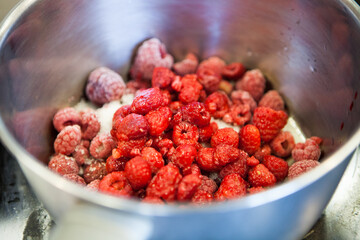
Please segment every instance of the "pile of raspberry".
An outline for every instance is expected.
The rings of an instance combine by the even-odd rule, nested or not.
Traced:
[[[86,88],[86,99],[99,106],[112,101],[119,101],[124,94],[133,93],[135,97],[131,105],[123,105],[113,114],[111,132],[101,133],[99,118],[94,110],[78,111],[71,107],[60,109],[55,115],[53,121],[54,126],[59,133],[54,143],[54,153],[48,165],[50,169],[72,181],[101,192],[122,197],[137,198],[145,202],[160,204],[177,201],[201,204],[238,198],[264,190],[288,179],[292,179],[319,165],[321,137],[311,137],[303,143],[296,143],[292,134],[283,130],[288,118],[283,99],[276,90],[266,90],[266,78],[259,69],[247,70],[241,62],[228,63],[217,57],[211,57],[200,62],[194,54],[190,53],[182,61],[174,63],[173,57],[166,51],[166,47],[157,39],[153,38],[143,42],[139,48],[130,72],[131,79],[125,84],[121,76],[108,68],[102,67],[94,70],[89,76]],[[214,119],[220,119],[230,127],[220,128]],[[288,162],[294,162],[290,167]]]

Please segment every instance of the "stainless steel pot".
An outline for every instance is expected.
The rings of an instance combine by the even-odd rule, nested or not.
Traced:
[[[339,1],[333,0],[303,1],[298,0],[250,1],[229,0],[225,1],[177,0],[129,1],[112,0],[74,1],[26,0],[19,4],[3,22],[0,29],[0,129],[1,139],[18,160],[34,191],[58,223],[54,239],[69,239],[79,236],[92,239],[104,238],[147,239],[189,239],[193,238],[216,239],[232,238],[251,239],[298,239],[306,233],[319,217],[332,195],[360,139],[360,105],[358,93],[360,89],[360,22],[360,8],[350,0]],[[51,126],[51,118],[59,107],[75,104],[81,98],[87,75],[94,67],[104,65],[117,70],[125,77],[134,49],[143,39],[157,37],[167,44],[168,49],[177,59],[181,59],[189,50],[204,58],[216,54],[228,61],[243,61],[248,68],[260,67],[274,86],[286,99],[289,111],[306,136],[315,135],[324,137],[324,153],[322,164],[312,171],[292,181],[287,182],[262,193],[223,203],[214,204],[203,208],[173,205],[155,206],[88,191],[59,177],[48,170],[45,164],[50,154],[55,133]]]

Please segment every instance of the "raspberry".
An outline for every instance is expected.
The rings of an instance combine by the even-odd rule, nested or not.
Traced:
[[[286,124],[287,123],[288,115],[283,111],[276,111],[270,108],[261,107],[257,107],[254,111],[253,118],[253,124],[259,129],[262,141],[267,142],[271,141],[281,130]]]
[[[146,196],[146,197],[142,199],[142,202],[154,204],[164,204],[164,203],[163,199],[162,201],[161,198],[157,197],[154,197]]]
[[[222,76],[227,79],[234,80],[236,80],[242,77],[246,70],[243,64],[238,62],[234,62],[224,67],[222,71]]]
[[[63,177],[75,183],[85,186],[86,184],[83,178],[76,174],[67,174],[63,175]]]
[[[183,103],[179,101],[174,101],[170,103],[169,108],[172,110],[173,114],[177,113],[183,105]]]
[[[129,105],[124,105],[117,109],[113,116],[112,123],[113,127],[114,126],[121,122],[123,119],[125,117],[131,113],[131,106]]]
[[[84,170],[84,174],[83,176],[86,183],[89,183],[97,179],[101,179],[107,174],[105,162],[96,160],[93,160],[90,165],[87,166]]]
[[[100,130],[100,123],[97,116],[95,111],[90,109],[87,110],[82,112],[81,113],[81,122],[82,138],[88,140],[90,140],[96,136]]]
[[[80,144],[81,145],[77,145],[73,153],[72,154],[72,158],[73,156],[76,162],[79,166],[83,165],[85,162],[90,156],[89,152],[87,148]]]
[[[174,70],[177,74],[182,75],[191,74],[195,73],[196,69],[198,65],[198,60],[196,56],[192,53],[188,53],[185,58],[181,61],[174,64],[173,67]]]
[[[176,76],[173,81],[171,85],[171,87],[174,91],[179,92],[182,90],[183,86],[182,77],[180,76]],[[197,76],[193,74],[189,74],[185,76],[193,78],[195,77],[193,76]]]
[[[197,73],[198,79],[200,83],[206,91],[206,92],[211,93],[216,91],[220,88],[219,87],[221,80],[221,76],[214,71],[214,70],[207,68],[201,68],[197,70]]]
[[[122,171],[118,171],[120,172],[113,172],[108,174],[100,181],[99,186],[99,190],[102,192],[117,196],[129,197],[133,194],[133,190],[125,175],[126,174]]]
[[[149,165],[147,161],[141,157],[137,156],[138,157],[133,158],[126,163],[125,165],[125,169],[124,171],[127,178],[131,185],[134,190],[138,190],[147,186],[152,178],[150,165]]]
[[[149,125],[149,131],[150,135],[155,136],[159,136],[167,129],[170,124],[172,113],[171,109],[167,107],[162,107],[157,110],[151,111],[147,114],[146,113],[145,117]]]
[[[252,187],[247,189],[247,191],[249,194],[253,194],[261,192],[265,190],[266,189],[260,186],[258,187]]]
[[[295,141],[293,136],[290,132],[286,131],[282,131],[270,142],[270,146],[272,150],[273,154],[279,157],[287,157],[291,154],[292,150],[295,146]]]
[[[211,117],[204,104],[199,102],[188,103],[187,105],[182,107],[181,110],[182,120],[190,123],[199,127],[204,127],[210,124]]]
[[[297,162],[296,162],[292,165],[289,167],[288,174],[288,178],[291,179],[292,179],[316,167],[320,164],[318,161],[312,160],[301,160]]]
[[[271,149],[269,145],[267,144],[265,144],[259,148],[254,154],[253,156],[259,160],[259,161],[263,161],[263,157],[267,155],[270,155],[271,153]]]
[[[192,203],[200,205],[204,205],[212,202],[213,200],[213,195],[210,193],[203,190],[197,190],[194,194],[191,200]]]
[[[132,113],[132,114],[127,115],[118,125],[116,129],[112,132],[113,136],[114,137],[119,141],[131,139],[137,139],[141,138],[146,137],[149,131],[149,125],[145,117],[141,115]]]
[[[320,146],[323,140],[322,138],[316,136],[313,136],[309,138],[314,141]]]
[[[191,124],[187,122],[182,122],[174,126],[173,130],[173,134],[172,139],[175,145],[179,146],[180,145],[187,144],[191,144],[195,145],[197,142],[199,138],[198,128],[194,125]]]
[[[133,78],[142,78],[149,81],[152,77],[153,71],[155,67],[160,67],[171,68],[174,61],[172,56],[167,53],[165,45],[155,38],[151,38],[151,39],[144,41],[140,47],[138,48],[136,56],[132,67],[130,73]]]
[[[152,87],[155,87],[162,88],[162,89],[170,87],[173,80],[174,80],[175,76],[175,75],[170,69],[163,67],[155,67],[153,71],[152,78]]]
[[[131,105],[131,111],[134,113],[145,115],[146,114],[152,110],[154,110],[162,106],[164,101],[162,92],[157,88],[150,88],[145,90],[141,90],[136,96],[133,101]]]
[[[273,174],[266,166],[262,164],[258,164],[253,168],[250,169],[248,173],[248,180],[251,186],[253,187],[257,187],[261,186],[264,187],[273,186],[276,182],[276,178]]]
[[[142,90],[148,89],[150,86],[151,88],[150,83],[143,81],[140,77],[139,79],[131,80],[126,83],[126,88],[125,92],[128,94],[135,94],[137,91]]]
[[[296,162],[303,160],[313,160],[318,161],[320,157],[321,153],[321,151],[319,145],[313,140],[309,138],[310,139],[306,139],[305,143],[297,143],[293,149],[291,153],[294,160]]]
[[[222,128],[215,132],[211,138],[211,146],[214,148],[222,144],[224,144],[237,148],[239,144],[239,135],[234,129],[230,128]]]
[[[165,156],[170,150],[170,149],[174,148],[174,146],[173,141],[172,141],[169,139],[163,139],[159,141],[158,146],[160,152],[162,156]]]
[[[117,73],[105,67],[99,67],[91,72],[88,79],[86,86],[86,95],[92,103],[100,105],[116,100],[121,99],[122,95],[124,94],[125,84],[121,76]]]
[[[149,184],[146,190],[147,196],[152,197],[158,197],[166,201],[171,201],[175,200],[176,194],[178,187],[179,184],[182,178],[178,168],[174,165],[172,164],[168,164],[160,169],[156,175],[153,178]]]
[[[197,74],[200,70],[201,71],[204,69],[209,69],[213,71],[217,76],[218,74],[221,79],[221,74],[226,64],[223,60],[218,57],[216,57],[214,56],[200,62],[199,67],[198,65]]]
[[[261,107],[266,107],[271,108],[277,111],[280,110],[284,110],[284,102],[278,91],[274,90],[269,90],[271,91],[266,92],[262,98],[260,100],[258,106]]]
[[[211,122],[208,126],[204,127],[198,129],[199,133],[199,141],[202,142],[209,142],[211,139],[213,135],[217,130],[218,132],[218,126],[216,122]]]
[[[197,75],[193,74],[188,74],[181,78],[181,85],[180,92],[178,96],[178,98],[181,102],[185,104],[198,101],[200,96],[201,91],[203,87],[202,86],[198,81],[197,79]]]
[[[169,91],[170,90],[161,90],[163,97],[163,105],[161,106],[167,106],[171,103],[172,99],[172,97],[173,97]]]
[[[207,171],[217,171],[221,169],[221,166],[216,162],[214,157],[215,149],[213,148],[203,148],[198,150],[197,163],[200,168],[201,169]]]
[[[236,90],[231,93],[231,99],[234,105],[243,105],[248,104],[250,107],[251,112],[253,112],[257,106],[257,104],[253,97],[251,96],[249,92],[241,90]]]
[[[156,151],[154,148],[150,147],[146,147],[142,149],[141,154],[142,158],[146,160],[150,167],[153,174],[156,174],[164,165],[164,161],[160,152]]]
[[[233,90],[233,85],[229,82],[226,80],[221,80],[218,88],[220,92],[221,91],[225,92],[228,95],[230,95]]]
[[[270,155],[266,155],[268,156],[264,156],[263,164],[273,173],[277,180],[277,182],[280,182],[284,180],[288,174],[288,168],[289,170],[288,163],[284,160],[283,159]]]
[[[113,149],[112,154],[112,156],[115,158],[126,157],[135,157],[134,152],[139,152],[143,149],[145,144],[147,140],[146,138],[139,138],[141,139],[137,139],[126,141],[122,141],[118,142],[118,144],[117,148]]]
[[[229,111],[230,101],[226,94],[218,91],[211,94],[206,98],[205,103],[206,108],[214,118],[221,118]]]
[[[214,154],[215,162],[219,164],[221,166],[223,166],[229,163],[236,161],[240,156],[240,150],[235,147],[229,145],[223,144],[219,144],[221,145],[216,146]]]
[[[57,154],[53,156],[52,156],[48,164],[49,169],[61,175],[70,174],[78,174],[79,170],[79,168],[74,158],[66,156],[62,154]]]
[[[100,179],[97,179],[93,181],[88,184],[87,184],[86,188],[94,191],[98,191],[99,189]]]
[[[239,135],[240,135],[240,149],[244,150],[246,152],[250,155],[252,155],[260,148],[261,144],[261,140],[260,133],[257,127],[253,125],[249,124],[241,128]]]
[[[173,156],[172,154],[171,160],[175,165],[181,169],[183,169],[191,166],[191,165],[194,161],[197,155],[197,151],[195,147],[193,145],[185,144],[181,144],[183,145],[179,145],[175,150],[175,152]]]
[[[263,75],[259,69],[255,69],[253,70],[247,71],[241,79],[237,82],[235,86],[237,90],[244,90],[249,92],[254,99],[255,101],[259,101],[261,98],[264,92],[265,86],[266,81]]]
[[[186,176],[182,178],[181,182],[179,184],[177,194],[177,200],[182,201],[184,201],[191,200],[191,199],[198,188],[202,182],[199,176],[200,175],[189,174],[191,175],[186,175]]]
[[[197,175],[201,175],[201,171],[199,167],[196,163],[192,163],[194,164],[190,164],[192,165],[182,169],[182,173],[184,177],[185,176],[191,174]]]
[[[223,121],[227,123],[232,124],[239,126],[242,126],[249,121],[250,121],[251,117],[251,115],[250,106],[247,104],[241,105],[235,104],[230,107],[229,112],[224,115],[223,117]]]
[[[55,128],[59,133],[64,127],[72,125],[80,125],[81,123],[81,117],[80,115],[74,108],[70,107],[66,107],[57,111],[53,118],[53,124]]]
[[[104,133],[98,135],[91,141],[89,151],[90,149],[90,154],[95,158],[100,159],[104,159],[104,160],[111,155],[112,151],[112,149],[116,147],[116,143],[110,133]]]
[[[254,167],[260,163],[260,161],[253,156],[248,158],[247,158],[246,162],[247,166],[252,167]]]
[[[245,179],[247,175],[248,171],[247,161],[248,155],[247,153],[241,150],[239,152],[239,156],[237,160],[233,162],[228,164],[222,168],[219,174],[220,177],[223,178],[228,175],[231,174],[235,173],[240,175],[241,177]]]
[[[90,141],[88,140],[86,140],[82,139],[80,145],[88,149],[90,145]]]
[[[198,190],[202,190],[207,192],[211,194],[214,194],[218,188],[218,187],[215,181],[204,175],[200,175],[201,183],[199,187],[198,186]]]
[[[113,156],[109,156],[106,161],[106,172],[109,173],[119,171],[124,171],[125,165],[127,161],[127,159],[125,158],[114,158]]]
[[[56,153],[64,154],[65,155],[69,155],[75,151],[76,146],[80,144],[81,140],[81,131],[79,126],[77,125],[73,125],[71,126],[67,126],[61,130],[61,131],[57,136],[54,143],[54,148]]]
[[[226,176],[225,176],[219,187],[217,191],[214,195],[214,199],[218,201],[221,201],[233,199],[245,196],[246,194],[246,189],[247,185],[246,181],[237,174],[231,174]]]

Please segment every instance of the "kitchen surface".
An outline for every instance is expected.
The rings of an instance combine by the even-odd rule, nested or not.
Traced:
[[[49,239],[51,231],[56,225],[36,197],[29,186],[17,162],[0,142],[0,193],[1,197],[0,204],[0,239],[12,239],[16,240],[21,239],[28,240],[33,239]],[[360,151],[358,147],[332,199],[325,210],[322,216],[308,233],[302,238],[307,240],[330,239],[360,239]],[[0,20],[4,19],[3,18],[18,1],[16,0],[0,0]],[[359,104],[358,100],[355,104]]]

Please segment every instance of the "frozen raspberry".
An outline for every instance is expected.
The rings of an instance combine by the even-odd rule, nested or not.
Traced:
[[[184,176],[191,174],[197,175],[201,175],[201,171],[199,167],[196,163],[192,163],[194,164],[190,164],[192,165],[183,169],[182,170],[183,177]]]
[[[97,179],[93,181],[88,184],[87,184],[86,188],[90,190],[97,191],[99,190],[100,179]]]
[[[221,145],[217,145],[215,149],[214,156],[215,162],[219,164],[220,166],[224,166],[229,163],[236,161],[240,156],[240,150],[237,148],[229,145],[223,144],[219,144]]]
[[[216,162],[214,157],[215,149],[213,148],[203,148],[198,150],[197,163],[200,168],[201,169],[207,171],[217,171],[221,169],[221,166]]]
[[[146,192],[147,196],[152,197],[158,197],[166,201],[171,201],[175,200],[176,196],[176,193],[180,182],[182,178],[178,168],[174,165],[172,164],[168,164],[160,169],[157,174],[153,177],[146,190]]]
[[[106,161],[106,172],[109,173],[119,171],[124,171],[125,165],[127,161],[127,159],[125,158],[114,158],[113,156],[109,156]]]
[[[209,142],[211,139],[213,135],[217,130],[218,132],[218,126],[216,122],[211,122],[208,126],[204,127],[198,129],[199,133],[199,141],[202,142]]]
[[[75,183],[85,186],[86,184],[83,178],[77,174],[67,174],[63,175],[63,177]]]
[[[153,197],[147,196],[146,197],[142,199],[142,202],[154,204],[164,204],[164,202],[161,198],[157,197]]]
[[[319,146],[315,141],[311,139],[308,139],[304,142],[306,143],[297,143],[293,149],[291,153],[294,160],[294,161],[309,160],[313,160],[318,161],[320,157],[321,153],[320,147]]]
[[[210,124],[211,117],[204,104],[199,102],[194,102],[186,105],[181,108],[182,121],[186,121],[190,123],[199,127],[204,127]]]
[[[194,125],[191,124],[187,122],[182,122],[174,126],[172,139],[175,145],[180,146],[178,145],[187,144],[193,144],[193,145],[197,144],[199,137],[198,128]]]
[[[70,174],[78,174],[79,170],[79,168],[74,158],[66,156],[62,154],[57,154],[53,156],[52,156],[48,164],[49,169],[61,175]]]
[[[246,189],[247,185],[246,181],[237,174],[231,174],[226,176],[225,176],[219,187],[217,191],[214,195],[214,199],[218,201],[230,200],[231,199],[242,197],[246,195]]]
[[[69,155],[75,151],[76,146],[80,144],[81,140],[81,130],[79,126],[77,125],[73,125],[71,126],[67,126],[61,130],[61,131],[57,136],[54,143],[54,148],[56,153],[64,154],[65,155]]]
[[[90,140],[96,136],[100,130],[100,123],[97,116],[95,111],[90,109],[87,110],[82,112],[81,113],[81,122],[82,138],[88,140]]]
[[[198,190],[202,190],[207,192],[213,194],[217,191],[218,187],[215,181],[204,175],[200,175],[201,183],[199,187],[198,186]]]
[[[261,144],[261,140],[260,133],[257,127],[253,125],[249,124],[241,128],[239,135],[240,137],[240,149],[244,150],[246,152],[250,155],[252,155],[260,148]]]
[[[121,99],[121,98],[124,93],[125,88],[125,84],[121,76],[117,73],[105,67],[99,67],[90,73],[86,86],[86,95],[90,101],[96,104],[101,105],[112,101]]]
[[[218,91],[219,92],[215,92],[208,96],[206,100],[205,101],[205,105],[207,109],[214,118],[221,118],[229,111],[230,105],[230,101],[226,94]]]
[[[152,178],[150,165],[149,165],[147,161],[141,157],[137,156],[138,157],[133,158],[126,163],[125,166],[125,174],[132,187],[134,190],[138,190],[147,186]]]
[[[197,190],[194,194],[191,200],[192,203],[195,204],[200,205],[204,205],[212,202],[213,200],[213,195],[210,193],[203,190]]]
[[[64,127],[72,125],[80,125],[81,123],[81,117],[80,115],[74,108],[70,107],[66,107],[57,111],[53,118],[53,124],[55,128],[59,133]]]
[[[289,167],[288,174],[288,178],[291,179],[292,179],[316,167],[320,164],[318,161],[312,160],[301,160],[297,162],[296,162],[292,165]]]
[[[295,146],[295,141],[293,136],[290,132],[286,131],[282,131],[270,142],[270,146],[273,154],[279,157],[288,157],[291,153],[292,150]]]
[[[252,167],[254,167],[260,163],[260,161],[253,156],[252,156],[248,158],[247,158],[246,162],[247,166]]]
[[[214,133],[211,139],[211,146],[214,148],[222,144],[224,144],[235,147],[237,148],[239,144],[239,135],[234,129],[230,128],[224,128],[220,129]]]
[[[99,190],[102,192],[117,196],[129,197],[133,194],[133,190],[125,175],[126,174],[122,171],[118,171],[120,172],[113,172],[108,174],[100,181],[99,186]]]
[[[164,161],[160,152],[156,151],[157,150],[151,147],[146,147],[142,149],[141,154],[142,158],[145,159],[150,166],[151,170],[152,173],[155,174],[164,166]]]
[[[141,46],[138,48],[136,56],[132,67],[130,71],[132,78],[142,78],[148,80],[150,80],[152,76],[155,67],[160,67],[171,68],[174,62],[173,57],[169,54],[167,52],[165,45],[155,38],[153,38],[143,42]]]
[[[172,155],[171,160],[175,165],[181,169],[183,169],[191,166],[191,165],[194,161],[197,155],[197,151],[195,147],[192,145],[186,144],[182,144],[177,147],[174,154]]]
[[[251,96],[249,92],[242,90],[236,90],[231,93],[231,99],[234,105],[244,105],[246,104],[250,106],[251,113],[252,112],[253,112],[257,106],[257,104],[253,97]]]
[[[97,179],[101,179],[107,174],[105,162],[96,160],[94,160],[93,162],[84,169],[84,174],[83,176],[86,183],[90,183],[92,181]]]
[[[284,180],[288,174],[288,163],[284,160],[280,158],[271,155],[267,155],[266,157],[265,155],[262,163],[273,173],[277,180],[277,182],[280,182]]]
[[[277,111],[280,110],[284,110],[284,102],[278,91],[274,90],[269,90],[271,91],[266,92],[260,100],[258,106],[261,107],[268,107],[273,109]]]
[[[313,136],[309,138],[314,141],[320,146],[322,143],[323,139],[319,137],[315,136]]]
[[[188,53],[185,58],[181,61],[174,64],[173,67],[174,71],[178,74],[183,76],[187,74],[191,74],[195,73],[196,69],[198,65],[198,60],[196,56],[192,53]]]
[[[266,81],[263,75],[259,69],[255,69],[253,70],[247,71],[244,75],[236,84],[236,89],[239,90],[244,90],[249,92],[254,99],[255,101],[259,101],[263,95]]]
[[[219,174],[220,177],[223,178],[227,175],[235,173],[240,175],[241,177],[245,179],[247,175],[249,169],[247,164],[248,154],[245,152],[241,150],[240,149],[240,154],[238,160],[228,164],[222,168]]]
[[[218,90],[221,80],[221,75],[218,74],[213,70],[209,68],[199,68],[197,72],[198,79],[200,83],[206,91],[206,92],[211,93],[212,93]]]
[[[230,95],[233,90],[234,87],[233,86],[229,81],[225,80],[221,80],[218,88],[219,90],[224,92],[228,95]]]
[[[162,106],[164,101],[162,92],[157,88],[150,88],[145,90],[141,90],[136,96],[133,101],[131,105],[131,111],[134,113],[145,115],[146,114],[152,110],[154,110]]]
[[[112,123],[113,126],[121,122],[123,119],[124,118],[131,113],[131,106],[129,105],[124,105],[117,109],[113,116]]]
[[[265,144],[259,148],[254,154],[253,156],[259,160],[259,161],[263,161],[263,157],[267,155],[270,155],[271,153],[271,149],[269,145],[267,144]]]
[[[131,139],[137,139],[142,138],[147,136],[149,131],[149,125],[145,117],[141,115],[132,113],[132,114],[127,115],[118,125],[116,129],[112,132],[113,137],[117,139],[119,141]]]
[[[171,84],[171,87],[174,91],[179,92],[182,90],[183,86],[182,77],[180,76],[176,76]],[[193,78],[197,75],[192,74],[188,74],[187,77],[191,76],[191,78]]]
[[[288,115],[283,111],[276,111],[270,108],[261,107],[257,107],[254,112],[253,117],[253,124],[259,129],[262,141],[267,142],[271,141],[272,139],[276,137],[276,136],[286,124],[287,123]]]
[[[182,103],[187,104],[189,103],[198,101],[200,97],[201,90],[203,89],[202,85],[198,82],[197,77],[197,75],[193,74],[188,74],[181,78],[181,87],[180,92],[178,96],[178,98]]]
[[[218,74],[220,78],[223,70],[226,65],[225,61],[224,61],[218,57],[214,56],[202,61],[201,61],[198,67],[197,72],[197,73],[202,70],[205,69],[209,69],[214,71],[217,76]]]
[[[234,80],[236,80],[242,77],[246,70],[246,69],[243,64],[238,62],[235,62],[225,66],[222,71],[222,76],[227,79]]]
[[[170,90],[161,90],[163,97],[163,105],[161,106],[167,106],[171,103],[172,99],[172,97],[173,97],[169,91]]]
[[[175,76],[175,75],[170,69],[163,67],[156,67],[155,69],[154,67],[152,78],[152,87],[156,87],[164,89],[170,87],[173,80],[174,80]]]
[[[145,144],[147,140],[146,138],[141,138],[139,139],[135,139],[127,141],[122,141],[118,142],[118,144],[117,148],[113,149],[112,154],[112,156],[115,158],[126,157],[130,158],[139,155],[141,151],[145,146]]]
[[[155,136],[159,136],[167,129],[170,124],[172,116],[172,112],[170,108],[168,107],[161,107],[161,108],[151,111],[147,114],[146,113],[145,117],[149,125],[149,131],[150,135]]]
[[[227,123],[239,126],[242,126],[249,121],[250,121],[251,117],[251,115],[250,106],[246,104],[242,105],[235,104],[230,107],[229,112],[224,115],[223,117],[223,121]]]
[[[170,150],[174,148],[174,144],[172,140],[168,139],[163,139],[159,141],[158,146],[160,152],[162,156],[168,155],[167,154]]]
[[[254,187],[262,186],[263,187],[273,186],[276,182],[276,178],[273,174],[266,166],[262,164],[258,164],[253,168],[250,169],[248,173],[248,180],[251,186]]]
[[[90,141],[88,140],[82,139],[80,145],[88,149],[90,145]]]
[[[191,175],[186,175],[186,176],[182,178],[181,182],[179,184],[177,194],[177,200],[182,201],[186,201],[191,200],[191,199],[198,188],[202,182],[199,176],[200,175],[189,174]]]
[[[112,149],[116,147],[116,143],[113,138],[109,133],[104,133],[96,136],[91,142],[89,150],[90,150],[90,154],[95,158],[100,159],[104,159],[104,160],[111,155],[112,151]]]
[[[83,165],[85,162],[90,156],[88,148],[84,147],[84,146],[80,144],[78,145],[77,145],[72,155],[79,166]]]
[[[172,110],[173,114],[177,113],[183,105],[183,103],[179,101],[174,101],[170,103],[169,108]]]
[[[260,186],[258,187],[252,187],[247,189],[247,191],[249,194],[253,194],[261,192],[265,190],[266,189]]]
[[[126,83],[126,87],[125,92],[127,94],[135,94],[137,91],[142,90],[149,89],[147,88],[151,87],[149,82],[145,81],[140,78],[132,80],[131,80]]]

